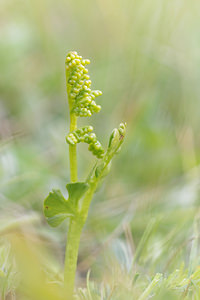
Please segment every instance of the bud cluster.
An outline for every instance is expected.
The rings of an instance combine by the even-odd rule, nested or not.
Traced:
[[[126,128],[127,124],[125,123],[120,123],[118,130],[120,135],[120,139],[123,139],[126,133]]]
[[[109,140],[108,150],[109,152],[112,151],[112,152],[116,150],[119,146],[123,140],[124,137],[126,133],[126,123],[120,123],[118,130],[117,128],[113,129],[112,133]]]
[[[88,144],[89,144],[88,150],[92,152],[97,158],[102,158],[104,154],[104,150],[100,142],[98,141],[95,133],[90,133],[93,131],[93,127],[91,126],[85,126],[69,133],[66,138],[67,143],[71,145],[76,145],[77,143],[84,142]]]
[[[69,133],[66,137],[66,140],[68,144],[73,145],[78,144],[76,143],[84,142],[84,139],[85,135],[93,131],[93,127],[91,126],[85,126],[83,127],[82,127]]]
[[[103,94],[98,90],[91,90],[91,82],[90,77],[88,74],[88,70],[85,66],[91,62],[87,59],[83,59],[82,56],[79,56],[76,51],[72,51],[67,55],[65,64],[66,66],[66,71],[67,85],[68,95],[72,101],[73,105],[72,111],[78,116],[83,117],[88,117],[95,113],[100,112],[101,106],[96,104],[95,98]]]

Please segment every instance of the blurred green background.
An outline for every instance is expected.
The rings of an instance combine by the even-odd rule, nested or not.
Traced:
[[[121,152],[114,161],[111,172],[96,196],[91,208],[89,218],[83,234],[79,262],[80,277],[91,267],[96,278],[109,270],[108,263],[112,256],[121,261],[120,251],[124,251],[123,245],[132,244],[132,253],[150,220],[155,219],[158,225],[147,246],[142,265],[146,273],[165,272],[169,262],[168,270],[173,270],[182,261],[188,262],[188,247],[192,229],[193,220],[199,209],[199,187],[200,137],[199,132],[200,66],[199,35],[200,17],[200,1],[168,0],[95,0],[81,1],[47,0],[39,1],[1,0],[0,5],[0,200],[2,213],[9,208],[29,211],[34,210],[41,216],[42,222],[38,227],[39,232],[52,239],[52,243],[59,243],[63,252],[65,239],[65,226],[55,230],[49,229],[42,215],[43,200],[53,186],[64,190],[69,178],[68,148],[64,138],[68,132],[69,118],[65,82],[65,54],[72,49],[91,61],[89,68],[93,88],[103,90],[103,95],[97,100],[102,106],[101,113],[89,119],[83,117],[79,124],[93,124],[100,140],[106,146],[111,130],[124,120],[128,124],[127,137]],[[79,148],[79,176],[82,181],[90,169],[92,156],[82,144]],[[171,255],[176,248],[178,255]]]

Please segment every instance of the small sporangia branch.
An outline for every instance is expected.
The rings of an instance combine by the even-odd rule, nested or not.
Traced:
[[[65,257],[64,278],[64,287],[66,291],[66,297],[71,300],[73,295],[79,245],[81,232],[87,218],[90,205],[94,194],[100,182],[109,172],[113,157],[120,151],[126,132],[126,123],[122,123],[116,128],[111,133],[106,151],[97,138],[92,126],[88,125],[77,129],[77,117],[89,117],[100,111],[101,106],[96,104],[95,99],[103,93],[100,90],[91,90],[91,81],[86,66],[91,62],[87,59],[84,59],[75,52],[69,52],[66,58],[65,66],[66,68],[66,82],[68,98],[70,119],[70,132],[66,137],[66,141],[69,146],[70,172],[71,182],[66,185],[68,193],[68,200],[63,196],[60,190],[52,190],[44,201],[44,214],[49,225],[53,227],[59,226],[66,218],[70,219],[69,224]],[[88,144],[88,149],[97,159],[85,182],[78,182],[77,165],[77,155],[76,146],[82,142]]]
[[[71,132],[66,136],[66,140],[69,145],[75,145],[78,143],[83,142],[89,144],[88,150],[92,152],[97,158],[102,158],[104,154],[104,150],[100,142],[98,141],[95,133],[90,133],[93,131],[93,127],[91,126],[85,126]]]

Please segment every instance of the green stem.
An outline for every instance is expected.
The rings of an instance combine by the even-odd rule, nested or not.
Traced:
[[[77,171],[77,152],[76,145],[69,145],[69,151],[70,169],[70,176],[71,182],[76,182],[78,178]],[[72,110],[73,106],[73,101],[70,96],[70,90],[71,88],[67,81],[66,82],[67,90],[69,107],[70,115],[70,132],[71,132],[77,129],[77,118],[75,114],[74,114]],[[68,75],[66,70],[66,80],[68,77]]]
[[[77,171],[77,152],[76,145],[69,145],[69,151],[70,169],[70,176],[71,182],[76,182],[78,178]],[[70,132],[76,130],[77,128],[77,118],[74,113],[70,113]]]
[[[75,277],[77,264],[78,252],[80,240],[80,237],[82,229],[82,225],[79,220],[75,219],[75,218],[70,220],[67,239],[66,251],[65,256],[64,279],[64,286],[66,290],[67,297],[71,300],[74,290]],[[76,145],[69,145],[69,149],[70,171],[70,176],[71,182],[77,182],[78,178],[77,169],[77,152]],[[72,112],[72,108],[73,104],[69,96],[69,89],[68,91],[68,98],[70,113],[70,132],[77,129],[77,119],[76,115]]]
[[[86,195],[84,201],[84,206],[81,213],[77,215],[77,217],[73,219],[70,220],[67,239],[67,243],[65,255],[65,259],[64,280],[64,284],[66,291],[67,296],[68,298],[67,299],[71,300],[74,290],[75,282],[75,278],[77,265],[78,253],[80,241],[81,232],[87,218],[89,207],[94,193],[96,189],[96,183],[92,185],[91,186]]]
[[[65,261],[64,280],[64,284],[66,289],[67,295],[69,298],[71,300],[74,290],[75,277],[76,271],[78,254],[80,239],[82,229],[83,225],[76,219],[71,219],[70,221],[68,233],[67,244],[65,256]]]
[[[98,181],[94,181],[96,182],[90,184],[90,187],[85,196],[83,200],[82,207],[82,209],[80,213],[81,218],[83,221],[83,223],[85,223],[88,215],[90,204],[92,200],[94,194],[96,190],[98,183]]]

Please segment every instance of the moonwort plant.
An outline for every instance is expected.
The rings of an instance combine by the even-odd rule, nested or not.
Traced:
[[[52,190],[44,201],[44,214],[50,226],[55,227],[59,225],[67,218],[69,218],[69,224],[65,257],[64,276],[64,287],[69,298],[73,295],[79,245],[81,232],[86,221],[91,201],[96,190],[100,182],[107,174],[110,168],[111,162],[113,158],[119,151],[123,142],[126,130],[126,124],[122,123],[112,131],[106,151],[104,149],[93,131],[93,127],[89,125],[77,129],[77,119],[80,117],[90,117],[95,113],[100,112],[101,106],[96,104],[95,99],[103,93],[100,90],[91,90],[91,82],[86,65],[90,63],[89,59],[84,59],[75,52],[69,52],[66,58],[65,64],[66,72],[66,81],[69,107],[70,117],[70,132],[66,137],[66,141],[69,146],[70,176],[71,182],[66,185],[68,193],[68,199],[65,199],[60,190]],[[81,142],[87,143],[89,146],[88,148],[96,158],[94,165],[87,178],[84,182],[78,182],[77,163],[77,144]]]

